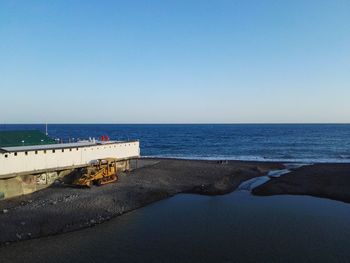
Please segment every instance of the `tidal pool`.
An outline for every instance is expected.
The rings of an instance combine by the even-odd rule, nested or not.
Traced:
[[[183,194],[158,202],[134,211],[95,227],[71,233],[18,243],[0,248],[0,262],[85,262],[245,262],[348,262],[350,257],[350,204],[325,199],[303,196],[288,196],[256,197],[251,195],[246,191],[239,191],[228,195],[213,197]]]

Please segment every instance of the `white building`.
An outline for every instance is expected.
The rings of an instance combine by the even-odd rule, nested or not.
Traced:
[[[136,158],[140,157],[140,148],[139,141],[82,141],[82,142],[58,144],[37,145],[8,147],[0,147],[0,179],[9,178],[27,174],[36,174],[44,172],[68,169],[83,167],[88,165],[95,160],[106,158],[115,158],[120,160],[124,160]]]

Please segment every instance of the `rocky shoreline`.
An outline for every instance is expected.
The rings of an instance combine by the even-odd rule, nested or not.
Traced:
[[[70,187],[58,185],[27,195],[0,201],[0,246],[14,242],[64,233],[90,227],[146,205],[175,195],[179,193],[189,193],[205,195],[222,195],[232,192],[243,182],[254,178],[268,175],[270,171],[284,169],[284,164],[271,162],[217,161],[182,160],[173,159],[140,159],[139,168],[135,169],[128,174],[121,174],[118,182],[88,189]],[[299,195],[308,195],[328,198],[350,203],[350,164],[316,164],[291,170],[291,172],[280,177],[271,177],[269,181],[253,189],[252,194],[262,196],[286,194]]]
[[[315,164],[295,169],[289,173],[277,178],[271,178],[271,180],[253,189],[252,192],[254,195],[265,196],[286,194],[295,195],[310,195],[316,197],[327,198],[350,203],[350,164],[346,163],[325,163],[323,164]]]
[[[99,224],[117,216],[159,200],[181,193],[193,193],[207,195],[221,195],[234,191],[242,182],[255,177],[266,175],[269,171],[283,168],[283,164],[266,162],[247,162],[231,161],[227,162],[163,159],[140,159],[139,164],[142,168],[135,169],[129,174],[120,176],[119,182],[99,187],[93,187],[89,189],[74,188],[65,186],[54,186],[28,195],[0,201],[0,245],[35,238],[73,231]]]

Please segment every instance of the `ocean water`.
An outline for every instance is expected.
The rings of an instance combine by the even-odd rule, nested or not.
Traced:
[[[262,197],[252,196],[249,191],[256,182],[248,182],[237,191],[223,196],[205,196],[182,194],[133,211],[96,227],[51,237],[27,241],[0,248],[0,262],[44,262],[60,263],[68,262],[206,262],[348,262],[350,257],[349,245],[350,241],[350,205],[341,202],[306,196],[278,196]],[[103,125],[49,125],[49,134],[54,138],[60,138],[65,141],[80,138],[97,137],[106,134],[113,140],[140,139],[142,155],[186,158],[295,161],[297,166],[311,162],[350,162],[350,125]],[[36,129],[45,130],[45,125],[6,125],[3,129]],[[288,170],[272,171],[270,176],[278,176]]]
[[[350,124],[163,124],[156,124],[152,125],[144,124],[49,124],[48,131],[50,136],[65,141],[81,139],[98,138],[102,135],[107,135],[112,139],[118,140],[139,139],[141,144],[141,155],[146,156],[204,159],[254,160],[264,160],[302,162],[350,162]],[[45,125],[1,125],[0,130],[29,129],[38,129],[45,132]]]

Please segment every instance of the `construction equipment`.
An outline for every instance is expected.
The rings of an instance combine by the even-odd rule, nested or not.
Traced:
[[[81,177],[77,178],[77,180],[75,180],[73,184],[79,186],[85,186],[90,187],[95,184],[96,185],[101,185],[111,183],[115,181],[117,181],[118,177],[117,172],[117,160],[113,158],[107,158],[105,159],[99,159],[93,164],[89,167],[85,169]]]

